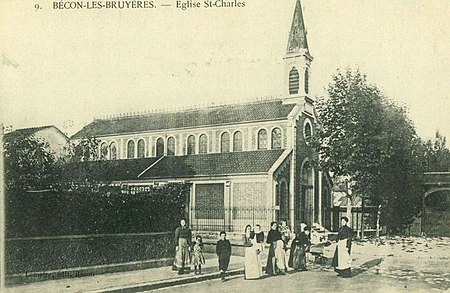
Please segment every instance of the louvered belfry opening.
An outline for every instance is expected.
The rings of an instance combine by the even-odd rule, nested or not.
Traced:
[[[299,75],[298,70],[294,67],[293,67],[290,72],[289,75],[289,92],[291,95],[294,94],[298,94],[299,88]]]

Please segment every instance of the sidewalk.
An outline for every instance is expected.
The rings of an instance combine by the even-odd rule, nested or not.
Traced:
[[[215,254],[205,253],[206,263],[202,269],[202,275],[196,275],[192,272],[188,274],[178,275],[177,272],[171,270],[171,266],[133,271],[97,275],[89,277],[85,277],[46,281],[8,287],[5,292],[17,293],[20,292],[30,293],[53,292],[137,292],[170,286],[206,280],[219,277],[217,258]],[[228,272],[233,275],[243,273],[244,262],[244,258],[239,256],[232,256],[231,258]]]
[[[72,278],[46,281],[8,287],[5,292],[19,293],[18,292],[32,293],[49,292],[139,292],[152,290],[177,285],[203,281],[220,277],[218,270],[217,256],[212,253],[203,253],[206,259],[206,263],[202,269],[202,275],[196,275],[192,272],[188,274],[178,275],[177,272],[171,270],[171,266],[113,273],[101,274],[89,277]],[[385,265],[380,263],[387,253],[374,246],[355,244],[353,254],[352,252],[353,261],[352,265],[354,273],[359,273],[369,270],[373,267],[376,272]],[[227,274],[230,275],[238,275],[244,273],[244,257],[240,256],[232,256]],[[309,270],[317,272],[324,271],[333,271],[329,264],[324,266],[312,264],[313,258],[311,255],[308,265]],[[265,265],[267,260],[267,249],[261,255],[263,265]],[[331,248],[326,254],[330,254],[335,250]]]

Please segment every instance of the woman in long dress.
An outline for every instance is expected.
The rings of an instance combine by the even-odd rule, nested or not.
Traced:
[[[185,272],[190,270],[190,251],[192,236],[191,230],[186,226],[186,220],[181,218],[180,223],[180,227],[176,228],[175,233],[176,254],[174,261],[173,269],[178,269],[178,274],[184,274]]]
[[[346,217],[341,217],[341,223],[342,225],[337,235],[338,241],[335,252],[332,262],[332,266],[335,267],[335,270],[338,274],[338,276],[346,278],[351,277],[351,245],[353,234],[353,230],[347,226],[349,219]]]
[[[257,244],[256,238],[251,226],[247,225],[245,228],[244,242],[245,250],[245,259],[244,263],[245,273],[245,280],[254,279],[259,279],[262,275],[262,269],[260,255],[259,256],[260,251]]]
[[[291,247],[291,252],[288,265],[296,270],[306,270],[306,249],[310,246],[309,233],[309,227],[305,226],[303,233],[297,233],[295,238],[293,239]]]
[[[278,229],[278,226],[276,222],[272,222],[271,224],[271,228],[268,234],[266,242],[270,245],[268,254],[268,258],[266,268],[266,273],[270,275],[276,275],[279,271],[279,270],[276,264],[276,253],[275,255],[276,242],[281,239],[281,233]]]

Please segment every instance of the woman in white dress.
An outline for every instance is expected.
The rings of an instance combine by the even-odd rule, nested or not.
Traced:
[[[258,247],[255,235],[250,224],[245,227],[244,243],[245,249],[245,259],[244,263],[245,273],[245,280],[254,279],[259,279],[262,275],[262,269],[260,255],[259,256],[260,250]]]

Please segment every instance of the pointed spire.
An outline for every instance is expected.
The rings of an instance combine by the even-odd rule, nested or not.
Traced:
[[[306,30],[303,17],[301,5],[300,0],[297,0],[290,32],[289,37],[287,49],[287,53],[292,53],[304,51],[309,52],[306,34]]]

